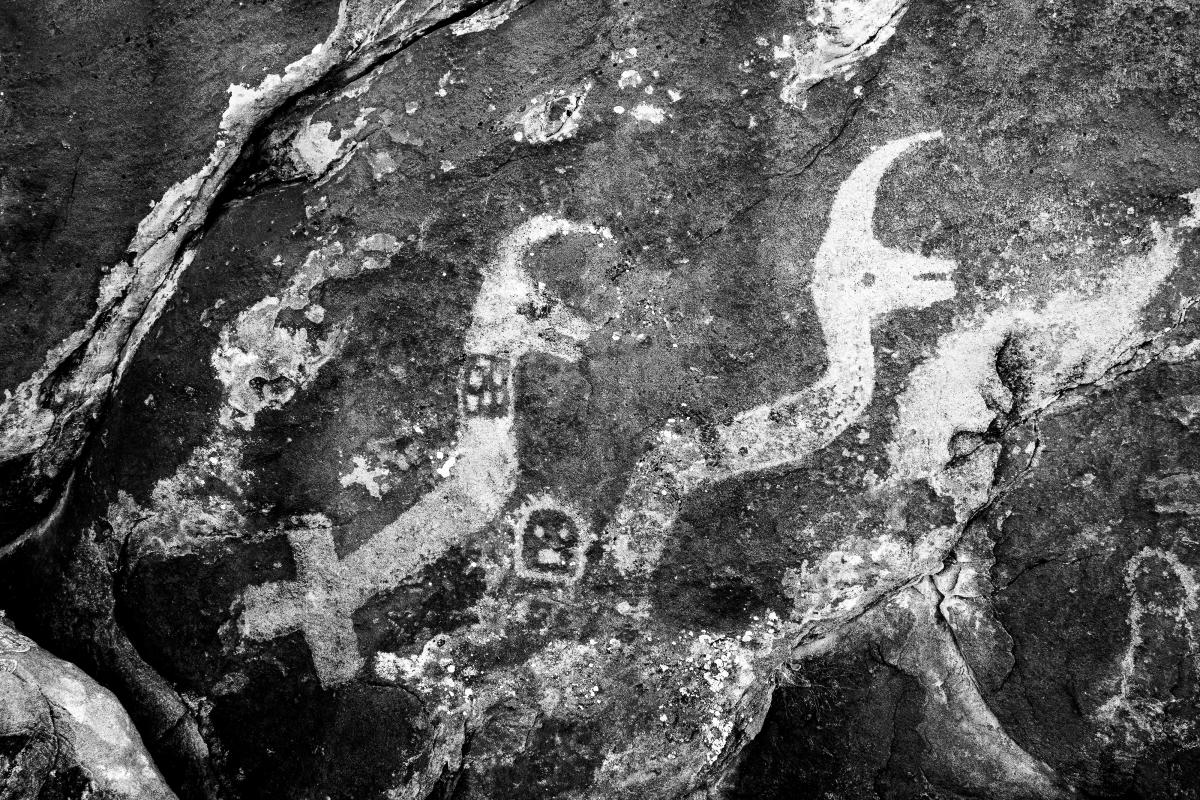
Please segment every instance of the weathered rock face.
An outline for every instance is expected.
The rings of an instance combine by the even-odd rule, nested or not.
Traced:
[[[0,621],[0,740],[4,744],[0,765],[0,786],[4,797],[32,797],[59,800],[90,797],[167,800],[175,798],[145,750],[139,734],[116,698],[75,666],[54,657],[6,624]]]
[[[96,24],[19,20],[42,37],[12,58],[4,107],[19,123],[4,181],[8,327],[0,424],[0,606],[34,639],[84,669],[120,699],[173,792],[184,798],[1004,798],[1200,796],[1200,719],[1196,519],[1200,514],[1200,334],[1192,305],[1200,289],[1200,12],[1185,3],[1001,1],[976,5],[895,0],[784,2],[346,2],[341,5],[96,6]],[[4,762],[14,798],[56,785],[28,746]],[[13,720],[34,712],[15,683],[0,698]],[[44,65],[45,53],[71,53],[85,76]],[[75,93],[91,118],[62,117]],[[111,59],[88,72],[82,53]]]

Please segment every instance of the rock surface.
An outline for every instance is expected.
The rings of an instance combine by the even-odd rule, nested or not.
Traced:
[[[32,797],[57,800],[96,797],[135,800],[175,800],[176,795],[169,788],[146,751],[137,730],[115,697],[75,666],[52,656],[5,623],[0,621],[0,742],[4,743],[0,765],[0,789],[5,797]]]
[[[87,671],[71,678],[138,731],[104,754],[156,787],[104,785],[85,745],[51,754],[53,721],[34,701],[77,670],[30,643],[16,670],[0,671],[1,797],[341,798],[1200,798],[1200,8],[1171,0],[56,2],[3,11],[0,110],[12,134],[0,146],[0,606],[36,642]]]

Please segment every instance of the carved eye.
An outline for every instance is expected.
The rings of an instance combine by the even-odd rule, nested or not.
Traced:
[[[862,277],[861,281],[864,286],[870,287],[874,285],[876,281],[876,277],[873,273],[869,272],[865,272]]]

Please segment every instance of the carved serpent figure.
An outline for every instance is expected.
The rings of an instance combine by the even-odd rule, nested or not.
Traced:
[[[553,236],[573,233],[601,235],[601,229],[542,215],[525,222],[505,238],[477,296],[466,341],[467,364],[458,388],[461,420],[453,470],[445,481],[345,559],[338,560],[330,529],[320,525],[287,534],[297,565],[297,580],[254,586],[246,592],[240,630],[251,639],[266,640],[302,629],[323,685],[335,685],[352,677],[362,666],[351,614],[377,593],[394,587],[471,532],[495,520],[513,491],[517,466],[511,379],[519,358],[534,348],[572,361],[580,356],[575,344],[589,334],[592,326],[541,296],[520,263],[528,248]],[[651,568],[687,494],[704,484],[752,472],[796,464],[831,441],[863,412],[873,395],[874,357],[870,336],[873,321],[899,308],[926,306],[953,296],[953,286],[946,278],[954,263],[884,247],[873,235],[875,195],[883,175],[894,160],[910,147],[941,136],[931,131],[892,141],[864,160],[841,186],[832,206],[830,226],[815,260],[812,293],[826,342],[829,366],[814,386],[742,413],[719,432],[715,447],[664,430],[658,448],[637,467],[625,497],[605,538],[620,570]]]
[[[812,293],[826,343],[828,365],[822,377],[810,387],[744,412],[708,438],[667,426],[651,453],[636,466],[624,497],[604,535],[605,560],[627,579],[617,584],[627,599],[612,606],[596,599],[603,587],[559,586],[521,598],[494,595],[478,607],[480,623],[430,641],[419,655],[397,659],[380,653],[375,675],[418,689],[432,706],[439,731],[431,754],[396,796],[422,798],[443,767],[486,773],[490,764],[521,752],[524,735],[464,750],[464,736],[481,726],[520,731],[546,713],[577,722],[602,715],[620,752],[612,752],[594,778],[590,797],[635,797],[644,778],[688,792],[726,756],[736,717],[754,717],[739,708],[750,685],[761,685],[786,652],[791,626],[775,616],[757,622],[739,638],[679,631],[649,619],[643,581],[657,561],[688,494],[705,485],[736,476],[797,465],[828,444],[862,415],[873,397],[875,375],[872,324],[900,308],[922,308],[953,297],[952,262],[886,247],[875,238],[873,222],[878,187],[889,166],[908,149],[941,136],[929,131],[893,141],[866,157],[841,185],[832,205],[829,226],[813,264]],[[471,662],[475,648],[526,636],[524,620],[538,614],[546,597],[557,615],[540,630],[542,647],[513,665],[492,667],[455,691],[435,679],[446,664]],[[640,688],[635,700],[619,692],[606,697],[604,682],[636,679]],[[638,636],[628,636],[630,616],[646,619]]]
[[[578,345],[594,327],[544,294],[530,278],[522,263],[525,253],[536,244],[561,235],[608,236],[606,230],[541,214],[519,226],[500,243],[498,257],[489,265],[475,303],[465,343],[466,359],[458,388],[460,416],[456,450],[444,469],[449,474],[437,487],[344,559],[338,560],[330,528],[320,525],[287,534],[297,565],[297,580],[253,586],[246,592],[240,630],[250,639],[267,640],[302,629],[323,685],[332,686],[350,679],[362,666],[351,614],[376,594],[395,587],[472,532],[494,521],[513,492],[518,465],[514,432],[513,379],[519,359],[534,350],[569,360],[579,359]]]
[[[654,567],[688,494],[722,479],[799,465],[852,425],[872,402],[875,377],[872,325],[901,308],[923,308],[954,296],[951,261],[884,247],[873,234],[875,196],[887,168],[910,147],[940,137],[936,132],[904,137],[879,148],[855,168],[836,193],[828,227],[813,264],[812,293],[826,343],[828,368],[814,385],[739,414],[731,423],[704,436],[669,425],[650,454],[638,465],[604,538],[606,563],[629,580],[623,602],[608,605],[613,590],[573,583],[488,595],[475,608],[480,622],[434,638],[414,657],[381,652],[372,663],[373,679],[402,684],[420,693],[437,731],[428,752],[412,764],[395,796],[423,798],[446,768],[484,774],[497,761],[522,751],[525,731],[545,714],[577,724],[601,715],[611,726],[610,743],[627,749],[611,753],[593,779],[590,797],[635,796],[644,775],[685,792],[718,776],[763,718],[763,691],[780,663],[804,654],[791,649],[809,627],[769,617],[754,622],[741,637],[677,631],[650,619],[632,640],[627,636],[630,616],[647,618],[644,579]],[[537,217],[506,238],[475,305],[459,397],[461,416],[457,473],[357,552],[337,561],[328,530],[291,535],[301,573],[296,581],[249,590],[242,630],[258,639],[304,629],[324,685],[343,682],[363,667],[349,614],[373,594],[400,582],[461,537],[496,520],[512,493],[517,457],[512,438],[511,373],[520,354],[539,348],[568,359],[578,355],[563,344],[586,334],[586,323],[551,315],[520,319],[520,306],[541,302],[519,263],[525,247],[559,233],[600,233],[593,228]],[[912,630],[896,662],[915,673],[929,694],[927,717],[933,725],[958,729],[981,746],[973,767],[982,782],[1003,774],[1009,783],[1048,797],[1061,793],[1050,770],[1011,741],[986,705],[934,608],[970,595],[957,569],[939,573],[954,537],[925,548],[891,583],[896,592],[887,605],[912,618]],[[896,431],[900,452],[886,487],[914,479],[939,480],[906,462],[932,446],[903,438],[912,414],[954,415],[961,410],[937,392],[976,389],[978,375],[953,385],[938,356],[914,372]],[[988,319],[944,340],[944,350],[964,336],[981,340],[970,363],[991,364],[1010,327]],[[475,654],[505,644],[515,659],[461,677],[452,667],[473,664]],[[513,729],[514,737],[466,747],[465,740],[482,727]],[[558,609],[540,627],[534,651],[515,644],[547,606]],[[604,695],[604,683],[635,675],[644,693]],[[859,610],[837,606],[819,616],[825,631]],[[1174,260],[1166,250],[1154,258],[1156,287]],[[1040,325],[1031,311],[1011,317],[1033,332]],[[929,452],[930,469],[945,463],[939,453]],[[1054,302],[1037,314],[1056,314]],[[963,496],[963,509],[979,499]]]
[[[878,186],[888,167],[910,147],[942,137],[938,131],[917,134],[889,142],[867,157],[840,186],[830,212],[830,224],[813,263],[812,297],[825,342],[828,366],[820,379],[808,388],[738,414],[729,425],[717,427],[715,442],[703,441],[698,433],[681,434],[669,428],[661,433],[656,448],[638,464],[613,523],[605,533],[615,564],[623,573],[644,572],[655,565],[684,499],[699,487],[741,475],[796,465],[828,444],[855,421],[869,405],[874,393],[875,359],[871,338],[872,324],[898,309],[923,308],[954,296],[954,286],[947,278],[955,263],[886,247],[874,235],[873,222]]]

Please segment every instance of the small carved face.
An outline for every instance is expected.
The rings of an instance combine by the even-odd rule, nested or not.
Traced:
[[[545,497],[530,501],[519,513],[514,528],[516,554],[515,563],[517,574],[529,579],[559,582],[572,582],[581,576],[585,566],[585,551],[588,538],[586,525],[580,516],[569,508]]]

